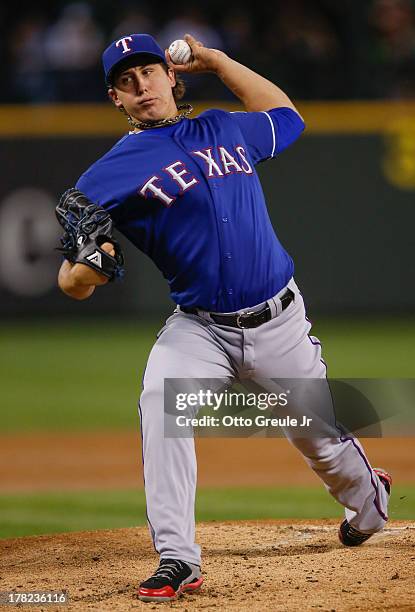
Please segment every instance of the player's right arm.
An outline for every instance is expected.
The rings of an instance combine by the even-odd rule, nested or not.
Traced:
[[[184,36],[192,51],[192,59],[187,64],[179,65],[171,63],[170,58],[166,51],[166,57],[174,71],[194,73],[205,72],[213,72],[221,79],[224,84],[242,103],[247,112],[265,111],[276,108],[288,108],[301,116],[294,104],[284,91],[275,84],[247,67],[234,60],[221,51],[204,47],[202,43],[198,41],[192,36],[188,34]]]
[[[251,160],[254,164],[276,156],[298,139],[305,127],[304,121],[290,98],[276,85],[250,69],[230,58],[222,51],[206,48],[191,36],[186,34],[185,38],[192,49],[192,59],[187,64],[179,65],[171,64],[169,55],[166,50],[166,57],[173,69],[182,72],[196,73],[201,72],[214,72],[222,81],[240,100],[245,108],[245,112],[237,112],[231,113],[232,120],[238,127],[249,152]]]
[[[58,284],[61,290],[67,295],[78,300],[83,300],[89,298],[95,290],[96,286],[105,285],[109,280],[107,277],[95,271],[91,268],[81,263],[73,264],[65,259],[60,268],[58,276]],[[100,247],[105,251],[114,257],[115,252],[111,243],[106,242]]]

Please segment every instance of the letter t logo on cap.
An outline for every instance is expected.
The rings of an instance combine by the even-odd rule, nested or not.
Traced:
[[[115,46],[118,48],[120,45],[121,42],[123,49],[123,54],[124,54],[131,51],[131,50],[128,46],[127,42],[125,41],[129,41],[132,42],[133,41],[132,37],[129,36],[127,37],[122,38],[116,42]]]

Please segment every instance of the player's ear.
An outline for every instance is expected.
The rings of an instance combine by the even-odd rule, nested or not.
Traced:
[[[117,108],[120,108],[122,106],[122,102],[121,101],[118,97],[115,89],[113,88],[109,88],[107,93],[109,98],[114,104]]]
[[[171,68],[169,67],[167,71],[167,74],[172,88],[173,87],[176,85],[176,78],[175,71]]]

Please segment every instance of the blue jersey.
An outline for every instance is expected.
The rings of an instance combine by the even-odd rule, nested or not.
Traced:
[[[219,312],[231,312],[264,302],[285,286],[293,274],[293,261],[277,239],[269,218],[263,192],[255,168],[257,163],[277,155],[301,134],[304,124],[298,114],[286,107],[263,112],[228,112],[212,109],[193,119],[183,119],[175,125],[128,134],[83,174],[76,186],[94,202],[109,211],[118,230],[153,260],[169,283],[172,300],[177,304]]]

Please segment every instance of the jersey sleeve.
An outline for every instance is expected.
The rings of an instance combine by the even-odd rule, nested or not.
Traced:
[[[98,184],[93,179],[91,170],[88,170],[79,178],[75,186],[78,189],[87,196],[89,200],[95,204],[101,206],[105,205],[102,199],[102,194]]]
[[[114,162],[114,158],[113,153],[119,151],[119,147],[123,145],[127,139],[128,135],[121,138],[105,155],[90,166],[80,177],[75,186],[82,192],[95,204],[102,207],[109,212],[114,219],[119,216],[120,210],[120,205],[119,194],[123,176],[120,173],[118,168]]]
[[[300,116],[290,108],[282,107],[267,111],[251,112],[236,112],[230,113],[233,120],[238,126],[241,132],[249,152],[254,163],[258,163],[265,160],[276,156],[298,139],[306,126]]]
[[[122,221],[122,207],[119,206],[119,202],[109,194],[111,193],[110,187],[102,174],[98,173],[96,169],[93,165],[91,168],[82,174],[76,183],[75,187],[84,193],[89,200],[94,204],[103,208],[108,211],[117,227]]]

